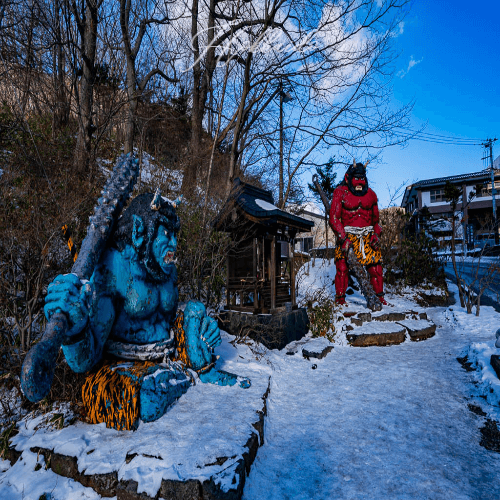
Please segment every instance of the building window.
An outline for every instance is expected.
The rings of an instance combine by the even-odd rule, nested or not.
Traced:
[[[480,190],[481,185],[477,186],[476,189],[476,197],[483,197],[492,196],[491,181],[490,183],[484,184],[482,188]],[[495,181],[494,186],[495,184],[496,195],[500,195],[500,181]]]
[[[430,190],[430,199],[431,203],[434,203],[446,201],[444,195],[444,189],[442,188],[440,189]]]

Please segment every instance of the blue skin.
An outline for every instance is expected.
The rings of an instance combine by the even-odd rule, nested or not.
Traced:
[[[176,316],[178,302],[177,271],[173,260],[177,246],[177,237],[161,224],[158,228],[152,246],[153,257],[166,276],[161,282],[150,279],[147,269],[139,258],[138,251],[144,243],[145,225],[140,217],[135,216],[132,237],[132,245],[127,245],[123,251],[112,249],[106,250],[88,284],[82,285],[77,276],[71,274],[58,276],[49,287],[44,309],[47,319],[57,311],[65,312],[70,321],[66,341],[62,348],[68,364],[73,371],[81,373],[89,370],[101,359],[105,342],[109,339],[139,344],[151,343],[169,339],[171,327]],[[184,312],[184,329],[186,337],[186,348],[193,368],[197,370],[211,363],[213,349],[221,344],[220,331],[216,321],[206,315],[205,307],[201,302],[189,301]],[[202,381],[220,385],[233,385],[238,381],[235,375],[212,369],[199,376]],[[250,382],[246,379],[240,382],[241,387],[248,387]]]

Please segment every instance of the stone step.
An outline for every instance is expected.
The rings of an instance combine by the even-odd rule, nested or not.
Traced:
[[[425,319],[404,319],[400,321],[375,321],[367,322],[356,327],[350,325],[346,325],[346,335],[347,339],[352,346],[366,347],[367,346],[383,346],[399,344],[405,341],[407,333],[412,341],[421,341],[429,338],[435,335],[436,326],[432,321]]]
[[[361,326],[365,323],[373,321],[390,322],[388,321],[395,322],[407,320],[428,320],[426,312],[406,311],[385,311],[372,313],[368,312],[362,312],[346,311],[344,314],[345,317],[350,318],[351,323],[357,326]]]
[[[432,321],[428,320],[418,320],[408,319],[403,321],[398,321],[398,324],[405,327],[412,341],[421,341],[429,338],[435,336],[436,326]]]
[[[348,341],[351,345],[356,347],[379,346],[397,345],[405,341],[406,337],[406,328],[393,322],[371,322],[360,326],[359,326],[347,332],[346,336]]]

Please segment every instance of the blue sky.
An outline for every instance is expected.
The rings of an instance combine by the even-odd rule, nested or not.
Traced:
[[[399,106],[415,99],[415,106],[412,115],[412,128],[427,124],[424,132],[468,139],[484,139],[494,137],[499,139],[494,146],[494,158],[500,156],[500,0],[484,0],[476,2],[461,0],[415,0],[412,8],[404,23],[403,32],[396,40],[396,48],[400,54],[396,64],[393,104]],[[484,166],[485,149],[479,146],[466,146],[430,143],[414,140],[404,149],[398,146],[384,149],[380,165],[368,170],[369,183],[378,195],[380,207],[388,206],[391,192],[403,182],[408,184],[418,180],[481,170]],[[418,62],[410,65],[411,60]]]

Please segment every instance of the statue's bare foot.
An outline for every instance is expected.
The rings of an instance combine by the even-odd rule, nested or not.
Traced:
[[[348,305],[345,299],[345,296],[336,296],[335,301],[336,304],[339,305],[346,306]]]
[[[210,370],[204,373],[199,374],[200,380],[204,383],[209,383],[224,386],[232,386],[239,382],[240,387],[245,388],[249,388],[251,384],[250,380],[222,370],[218,371],[212,368]]]
[[[388,304],[383,295],[378,295],[377,293],[377,296],[382,304],[384,305],[388,305]]]

